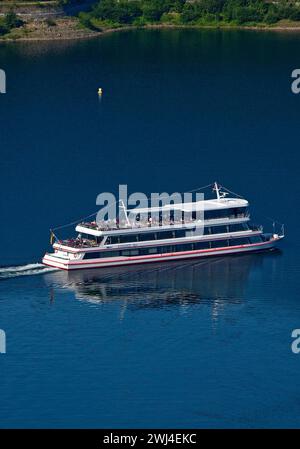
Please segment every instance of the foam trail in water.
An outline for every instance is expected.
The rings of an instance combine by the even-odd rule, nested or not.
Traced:
[[[20,276],[26,276],[31,275],[42,274],[58,270],[55,268],[46,267],[45,265],[39,263],[35,263],[33,264],[28,264],[19,266],[1,267],[0,270],[0,279],[5,279],[12,278]]]

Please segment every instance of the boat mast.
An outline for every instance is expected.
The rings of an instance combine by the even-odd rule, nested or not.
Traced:
[[[124,204],[123,200],[119,200],[119,204],[120,204],[119,208],[122,208],[124,211],[125,217],[127,224],[128,225],[130,226],[131,224],[129,220],[126,208]]]
[[[217,182],[215,182],[214,185],[214,189],[216,192],[217,197],[218,201],[220,200],[220,196],[219,187]]]

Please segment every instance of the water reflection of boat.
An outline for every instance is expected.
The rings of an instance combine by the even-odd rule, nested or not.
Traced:
[[[280,251],[262,257],[258,254],[223,257],[195,262],[163,264],[152,266],[141,266],[139,270],[135,267],[120,267],[114,270],[104,269],[100,271],[96,269],[92,270],[49,273],[46,277],[47,283],[73,291],[77,299],[84,300],[100,305],[109,301],[117,301],[126,302],[127,306],[133,308],[158,308],[179,305],[183,306],[201,303],[212,303],[221,306],[229,303],[238,304],[242,302],[245,295],[245,290],[249,282],[250,275],[255,276],[256,269],[261,267],[267,259],[276,257]]]

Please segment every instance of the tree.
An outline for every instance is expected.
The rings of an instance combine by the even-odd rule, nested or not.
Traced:
[[[161,2],[164,3],[165,7],[165,12],[172,12],[181,13],[186,2],[186,0],[165,0]]]
[[[191,22],[197,20],[200,16],[201,15],[199,9],[195,3],[186,3],[183,8],[181,18],[183,23],[186,23]]]
[[[175,0],[174,2],[174,6],[173,4],[172,9],[174,12],[181,13],[183,9],[186,2],[186,0]]]
[[[12,10],[10,10],[4,17],[4,22],[6,26],[9,30],[16,27],[20,26],[22,23],[22,21],[17,17],[16,13]]]
[[[164,4],[164,2],[160,0],[146,0],[143,5],[143,14],[146,20],[153,21],[153,22],[158,21],[159,21],[161,17],[164,12],[168,12],[168,8],[166,4]]]
[[[223,16],[225,20],[229,21],[236,20],[236,13],[237,9],[242,7],[246,5],[245,4],[244,0],[227,0],[224,5],[223,10]]]
[[[81,24],[83,26],[89,29],[94,29],[94,27],[91,21],[91,18],[89,14],[85,12],[80,12],[78,16],[79,20],[79,21]]]
[[[0,35],[3,35],[7,33],[8,31],[8,29],[5,23],[5,22],[4,18],[0,18]]]
[[[289,19],[295,21],[300,21],[300,9],[298,7],[294,7],[292,11],[291,11],[289,15]]]
[[[264,21],[269,24],[271,24],[276,23],[279,19],[280,21],[280,15],[279,10],[277,5],[270,5],[270,6],[266,15],[265,16]]]
[[[142,11],[140,7],[140,3],[136,1],[130,1],[126,0],[125,2],[124,0],[119,2],[117,16],[118,14],[118,22],[120,23],[131,24],[134,20],[142,15]]]
[[[205,13],[212,14],[217,14],[221,12],[223,8],[226,1],[227,0],[201,0],[200,3],[201,10]]]
[[[224,14],[224,18],[229,21],[233,20],[240,24],[248,22],[261,22],[263,19],[267,11],[268,5],[261,0],[228,0],[224,6],[223,12]]]
[[[118,4],[116,0],[101,0],[93,9],[92,15],[97,18],[98,18],[102,20],[106,20],[117,21],[118,19]]]

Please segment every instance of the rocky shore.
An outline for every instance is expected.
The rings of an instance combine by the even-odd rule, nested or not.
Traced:
[[[31,16],[27,18],[23,15],[22,19],[24,24],[21,27],[13,29],[10,33],[0,37],[0,41],[40,41],[63,40],[93,38],[101,36],[108,33],[138,28],[134,26],[113,27],[115,28],[104,27],[98,30],[91,30],[82,26],[77,17],[68,17],[59,15],[55,15],[41,18]],[[233,26],[225,25],[211,26],[207,25],[203,26],[164,24],[147,25],[142,28],[155,29],[181,28],[222,29],[243,29],[265,31],[290,32],[296,32],[300,31],[300,22],[279,21],[276,25],[268,26],[263,25],[259,26]]]

